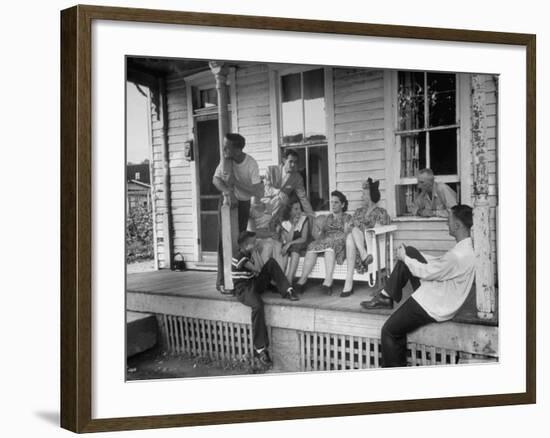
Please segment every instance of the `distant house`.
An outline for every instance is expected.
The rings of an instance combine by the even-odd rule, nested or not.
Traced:
[[[149,162],[145,162],[140,164],[127,164],[126,169],[126,178],[128,182],[132,180],[136,181],[150,185],[151,181],[150,176],[150,166]]]
[[[137,207],[151,208],[151,185],[135,180],[131,180],[127,182],[127,206],[129,211]]]

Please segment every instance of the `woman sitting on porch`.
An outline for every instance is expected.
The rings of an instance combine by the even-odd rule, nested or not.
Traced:
[[[333,191],[331,194],[331,205],[332,213],[327,216],[325,222],[320,226],[314,226],[313,231],[313,236],[315,240],[309,244],[306,252],[302,274],[296,285],[295,289],[301,293],[305,290],[307,279],[314,267],[319,253],[324,254],[326,276],[322,286],[323,291],[328,295],[332,295],[333,272],[336,263],[343,264],[346,250],[345,245],[347,233],[350,231],[351,215],[347,214],[348,201],[344,194],[339,191]]]
[[[391,221],[390,217],[386,210],[376,205],[380,199],[379,182],[368,178],[363,184],[362,188],[363,190],[362,196],[363,206],[357,209],[353,215],[351,232],[346,236],[346,250],[347,270],[346,279],[343,290],[340,295],[342,297],[348,297],[353,294],[353,281],[354,269],[359,273],[366,272],[369,264],[373,262],[373,256],[368,251],[365,240],[365,230],[371,228],[377,225],[389,225]]]
[[[304,214],[301,203],[298,197],[295,195],[290,197],[289,204],[283,213],[282,220],[282,243],[283,267],[286,266],[285,275],[291,284],[296,273],[300,257],[307,247],[309,232],[309,224],[308,217]]]

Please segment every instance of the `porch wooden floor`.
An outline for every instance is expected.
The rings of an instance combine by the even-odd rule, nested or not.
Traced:
[[[158,271],[128,274],[126,288],[128,292],[155,294],[163,296],[189,297],[225,301],[236,301],[235,297],[220,294],[215,288],[216,272],[194,271],[176,272],[168,270]],[[340,298],[339,294],[343,287],[343,281],[335,281],[334,286],[335,295],[331,296],[323,295],[320,289],[321,280],[311,280],[311,287],[300,297],[300,301],[292,302],[282,298],[277,294],[268,292],[263,295],[264,301],[269,304],[331,310],[344,311],[358,313],[370,313],[380,315],[390,315],[393,310],[365,310],[360,305],[361,301],[369,300],[377,291],[378,287],[370,288],[364,283],[356,282],[354,295],[347,298]],[[466,302],[452,321],[459,323],[495,326],[498,325],[498,315],[492,320],[482,320],[478,318],[475,303],[475,290],[472,290]],[[413,292],[409,287],[405,292],[403,302]]]

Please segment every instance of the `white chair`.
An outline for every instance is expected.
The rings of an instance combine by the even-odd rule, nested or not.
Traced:
[[[373,261],[369,266],[367,272],[361,274],[354,272],[354,281],[364,281],[368,283],[369,287],[374,287],[380,279],[383,272],[388,277],[393,267],[393,234],[397,229],[397,225],[387,225],[385,226],[379,226],[365,230],[365,239],[368,252],[373,255]],[[325,278],[325,265],[322,254],[318,258],[309,278]],[[347,260],[341,265],[336,264],[333,275],[333,279],[345,280],[347,272]],[[301,275],[303,267],[304,257],[301,257],[299,263],[296,274],[297,278]]]

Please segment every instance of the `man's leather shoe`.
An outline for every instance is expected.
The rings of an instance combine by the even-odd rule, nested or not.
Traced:
[[[370,301],[364,301],[360,303],[361,307],[368,309],[393,309],[393,299],[382,294],[379,293],[373,297]]]

